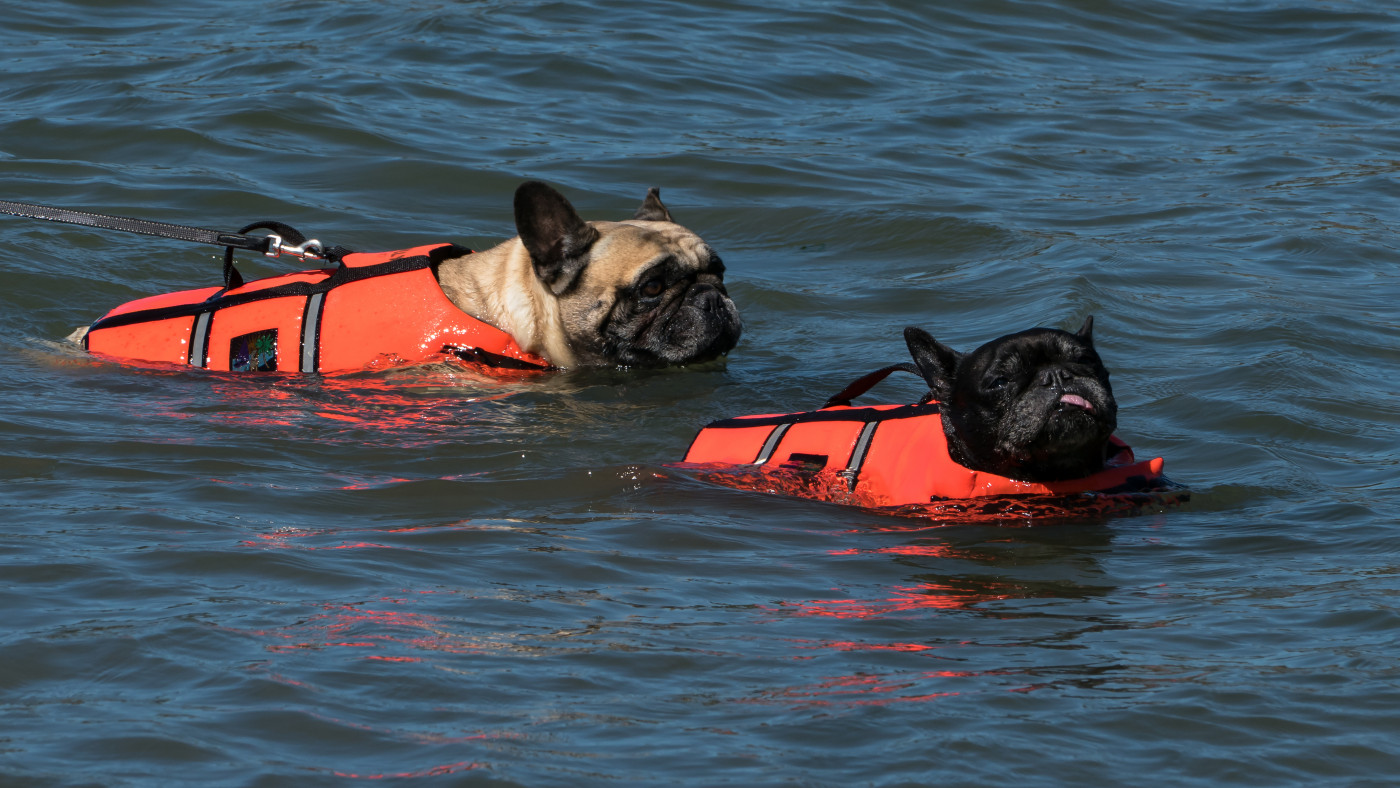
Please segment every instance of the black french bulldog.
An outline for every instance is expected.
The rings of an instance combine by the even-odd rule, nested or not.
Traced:
[[[1043,482],[1086,477],[1104,468],[1110,437],[1116,427],[1116,407],[1107,371],[1092,344],[1092,315],[1075,334],[1057,329],[1035,328],[994,339],[966,355],[950,349],[916,326],[903,332],[909,349],[935,400],[940,401],[942,421],[952,459],[966,467],[1024,481]]]

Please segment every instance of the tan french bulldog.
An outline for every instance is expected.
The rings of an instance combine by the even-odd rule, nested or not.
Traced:
[[[653,187],[632,220],[584,222],[564,196],[540,181],[520,185],[513,203],[518,236],[486,251],[444,260],[434,270],[442,289],[458,308],[512,335],[523,350],[542,356],[557,367],[598,366],[668,366],[710,360],[726,353],[737,344],[743,326],[723,283],[724,265],[713,249],[694,233],[677,224]]]

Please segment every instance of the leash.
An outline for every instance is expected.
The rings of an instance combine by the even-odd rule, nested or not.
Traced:
[[[146,235],[225,247],[224,276],[226,287],[233,288],[243,284],[242,277],[233,266],[232,257],[235,249],[259,252],[266,256],[275,258],[285,254],[301,259],[332,260],[348,252],[337,247],[328,251],[318,239],[308,239],[289,225],[272,221],[256,222],[232,233],[132,218],[99,214],[11,201],[0,200],[0,212],[18,216]],[[247,235],[254,229],[267,229],[273,231],[266,235]]]

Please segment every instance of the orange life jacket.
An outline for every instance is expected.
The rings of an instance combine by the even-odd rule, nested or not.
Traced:
[[[524,352],[510,335],[461,311],[445,295],[431,270],[435,261],[471,252],[449,244],[435,244],[400,251],[346,254],[335,268],[309,270],[261,279],[229,288],[210,287],[138,299],[111,310],[91,326],[84,341],[88,351],[121,360],[177,364],[223,371],[259,371],[342,372],[444,359],[450,355],[489,366],[516,369],[549,369],[547,360]]]
[[[746,416],[716,421],[701,429],[685,455],[685,463],[802,472],[808,482],[826,477],[827,484],[808,484],[781,490],[795,494],[874,507],[906,505],[1004,495],[1057,495],[1092,491],[1107,492],[1148,487],[1161,479],[1164,462],[1161,458],[1136,463],[1130,448],[1116,437],[1111,439],[1113,452],[1105,469],[1084,479],[1043,483],[1025,482],[970,469],[956,463],[949,454],[937,402],[924,404],[826,407],[816,411],[787,414]],[[754,479],[754,483],[768,485],[766,480]]]

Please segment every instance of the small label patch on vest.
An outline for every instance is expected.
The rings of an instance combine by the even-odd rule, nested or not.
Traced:
[[[229,370],[234,372],[273,371],[277,370],[277,337],[278,333],[276,329],[268,329],[235,337],[230,344]]]

